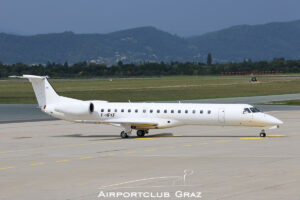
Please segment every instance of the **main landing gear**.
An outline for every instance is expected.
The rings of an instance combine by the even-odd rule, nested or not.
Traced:
[[[131,136],[132,129],[130,125],[123,125],[123,127],[125,130],[120,133],[121,138],[129,138],[127,137]]]
[[[144,134],[148,134],[148,130],[137,130],[137,136],[139,137],[143,137],[146,135]]]
[[[128,134],[124,131],[122,131],[120,135],[122,139],[123,138],[128,138]]]
[[[260,137],[266,137],[266,133],[264,129],[260,132]]]
[[[129,131],[130,130],[125,131],[127,130],[123,131],[120,133],[121,138],[128,138],[131,134],[131,130]],[[144,137],[146,133],[147,134],[148,134],[148,130],[137,130],[137,133],[136,133],[138,137]]]
[[[143,130],[137,130],[137,133],[136,133],[138,137],[144,137],[145,135],[145,131]]]

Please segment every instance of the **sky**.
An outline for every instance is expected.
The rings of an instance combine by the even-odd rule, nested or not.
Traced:
[[[180,36],[188,36],[197,35],[229,27],[234,25],[249,24],[262,24],[277,21],[288,21],[300,19],[300,0],[0,0],[0,32],[3,32],[26,35],[71,31],[78,33],[106,33],[131,28],[146,26],[152,26]]]

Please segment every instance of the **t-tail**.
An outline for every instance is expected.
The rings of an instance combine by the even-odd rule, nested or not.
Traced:
[[[48,81],[46,76],[25,75],[24,75],[22,76],[9,76],[12,78],[17,78],[28,79],[31,83],[34,90],[35,95],[37,99],[39,107],[42,109],[43,107],[45,110],[46,105],[49,105],[54,104],[59,102],[60,97],[55,91]]]
[[[76,99],[60,96],[58,95],[48,81],[46,76],[24,75],[22,76],[9,76],[12,78],[17,78],[28,79],[31,83],[36,97],[38,102],[39,108],[44,112],[48,114],[57,118],[66,120],[73,121],[83,116],[89,118],[94,111],[94,106],[93,101],[84,101]]]

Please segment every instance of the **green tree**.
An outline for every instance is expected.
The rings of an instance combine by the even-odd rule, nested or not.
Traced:
[[[121,61],[118,61],[117,65],[120,66],[124,65],[122,64],[124,63],[120,60]]]
[[[208,53],[207,58],[207,65],[211,65],[212,63],[212,57],[211,53]]]

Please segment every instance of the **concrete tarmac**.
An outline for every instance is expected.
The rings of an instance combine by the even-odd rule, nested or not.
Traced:
[[[141,196],[125,199],[149,199],[148,194],[158,198],[161,194],[166,195],[164,199],[181,199],[182,191],[186,191],[186,199],[198,199],[200,191],[202,199],[273,199],[284,199],[295,200],[300,198],[300,136],[299,132],[300,124],[300,111],[274,111],[269,113],[284,121],[281,129],[267,130],[268,138],[258,138],[260,128],[232,127],[187,126],[160,130],[150,130],[150,135],[141,139],[135,137],[128,139],[119,139],[121,129],[110,126],[82,124],[76,124],[64,121],[48,121],[0,124],[0,200],[65,199],[116,199],[103,196],[109,192],[117,192],[121,195],[133,195],[140,191]]]

